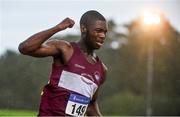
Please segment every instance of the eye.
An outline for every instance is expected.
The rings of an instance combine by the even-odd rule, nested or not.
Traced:
[[[102,32],[102,29],[96,29],[94,30],[98,33]]]
[[[107,32],[107,30],[105,30],[97,28],[97,29],[94,30],[98,33],[102,33],[102,32],[106,34]]]

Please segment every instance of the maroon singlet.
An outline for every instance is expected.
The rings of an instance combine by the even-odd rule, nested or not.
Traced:
[[[89,63],[80,49],[77,43],[71,43],[73,47],[74,51],[72,56],[66,65],[61,65],[61,66],[53,64],[52,67],[52,71],[50,77],[49,83],[44,87],[39,110],[39,116],[60,116],[73,115],[71,116],[78,115],[83,115],[83,114],[85,110],[85,105],[89,103],[88,98],[91,102],[92,97],[94,94],[97,88],[103,83],[105,79],[103,67],[102,63],[97,57],[97,63],[93,64]]]

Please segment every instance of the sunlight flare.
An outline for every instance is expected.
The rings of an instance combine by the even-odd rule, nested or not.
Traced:
[[[160,24],[160,21],[161,19],[159,14],[154,12],[146,11],[143,13],[143,23],[146,25],[156,25]]]

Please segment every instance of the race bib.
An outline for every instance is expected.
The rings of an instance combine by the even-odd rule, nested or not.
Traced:
[[[68,114],[74,116],[84,116],[85,113],[87,109],[88,105],[90,101],[90,98],[86,97],[87,96],[83,96],[76,94],[70,94],[70,95],[66,108],[66,114]]]

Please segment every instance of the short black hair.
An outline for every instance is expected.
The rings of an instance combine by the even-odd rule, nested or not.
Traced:
[[[80,25],[82,25],[82,24],[86,26],[87,26],[95,21],[99,20],[103,21],[107,21],[106,20],[103,15],[99,13],[99,12],[94,10],[90,10],[90,11],[85,12],[82,16],[80,20]]]

